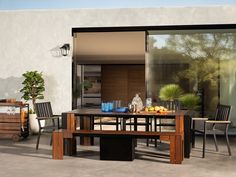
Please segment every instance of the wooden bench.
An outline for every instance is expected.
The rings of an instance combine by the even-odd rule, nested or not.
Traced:
[[[67,130],[61,130],[55,130],[53,133],[53,150],[52,155],[53,159],[63,159],[64,145],[64,139],[74,139],[75,135],[76,136],[84,137],[82,136],[91,137],[100,137],[100,160],[121,160],[130,161],[134,159],[135,143],[135,139],[145,138],[155,138],[160,137],[160,139],[170,141],[170,163],[175,164],[181,164],[183,160],[183,140],[181,134],[174,132],[155,132],[133,131],[114,131],[110,130],[105,131],[97,130],[78,130],[71,132]],[[74,148],[72,151],[76,151],[76,143],[72,143]]]

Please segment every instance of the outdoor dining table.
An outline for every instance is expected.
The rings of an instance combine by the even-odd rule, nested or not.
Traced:
[[[93,130],[94,128],[94,118],[97,117],[112,117],[121,118],[123,123],[122,124],[122,129],[125,130],[126,126],[126,120],[132,118],[134,119],[134,125],[136,124],[139,118],[143,118],[147,119],[158,118],[163,119],[167,117],[172,117],[175,121],[175,132],[180,133],[184,142],[183,141],[184,147],[184,155],[185,159],[190,157],[191,143],[190,129],[191,123],[191,119],[188,115],[188,112],[185,110],[173,111],[169,111],[161,113],[153,112],[128,113],[112,112],[103,112],[99,109],[87,108],[79,108],[81,109],[77,109],[70,111],[62,113],[62,128],[71,131],[75,131],[77,127],[80,127],[80,129],[89,130]],[[80,144],[83,145],[93,145],[93,137],[81,137],[80,140]],[[76,142],[67,141],[66,143],[65,141],[65,152],[64,150],[65,155],[69,155],[71,152],[71,145]],[[79,121],[77,121],[77,118],[79,118]],[[79,125],[77,125],[77,122],[79,122]],[[133,126],[136,127],[137,130],[137,126]]]

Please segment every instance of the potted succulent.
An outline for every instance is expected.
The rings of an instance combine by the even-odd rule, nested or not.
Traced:
[[[29,118],[30,126],[32,133],[37,133],[39,130],[38,122],[36,118],[35,109],[35,104],[37,99],[43,99],[44,97],[43,92],[45,91],[44,80],[42,74],[42,72],[34,71],[28,71],[22,74],[23,78],[24,76],[24,81],[22,82],[23,88],[19,91],[23,94],[22,98],[27,101],[32,100],[32,107],[34,108],[31,108],[29,114]]]

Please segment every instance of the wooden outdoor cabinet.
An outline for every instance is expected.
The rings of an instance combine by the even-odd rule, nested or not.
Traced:
[[[14,141],[18,141],[29,136],[29,106],[28,104],[24,104],[20,101],[10,102],[7,101],[3,103],[1,99],[0,106],[0,139],[11,139]]]

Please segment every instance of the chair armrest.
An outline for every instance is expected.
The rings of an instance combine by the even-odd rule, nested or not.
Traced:
[[[230,124],[232,122],[230,121],[217,121],[213,120],[209,120],[207,121],[206,122],[206,123],[215,124]]]
[[[61,117],[61,115],[53,115],[53,117]]]
[[[193,120],[196,121],[194,120],[199,121],[206,121],[210,118],[203,118],[195,117],[191,119]]]
[[[59,117],[37,117],[36,119],[40,120],[44,120],[55,119],[59,119]]]

